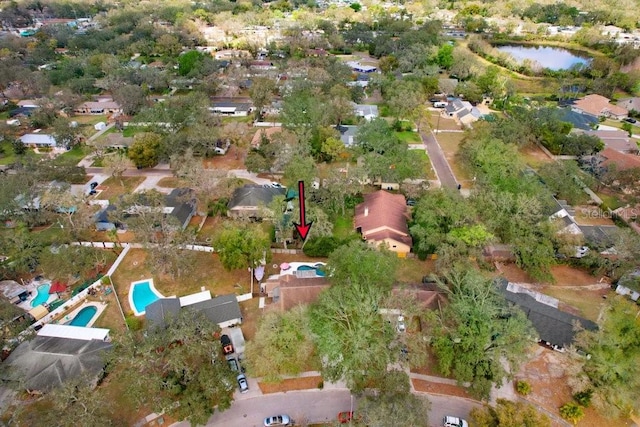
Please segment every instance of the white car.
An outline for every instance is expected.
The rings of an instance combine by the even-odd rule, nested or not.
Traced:
[[[241,374],[237,376],[237,382],[239,387],[240,393],[247,393],[249,390],[248,383],[245,374]]]
[[[466,420],[457,417],[451,416],[445,416],[443,420],[443,427],[468,427],[468,424]]]
[[[396,328],[397,332],[402,333],[406,331],[406,326],[404,316],[400,315],[397,319],[397,324]]]
[[[290,426],[292,423],[291,419],[287,414],[278,415],[265,418],[263,423],[264,427],[273,427]]]

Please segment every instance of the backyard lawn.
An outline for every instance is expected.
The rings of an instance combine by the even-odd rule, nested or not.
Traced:
[[[353,222],[353,216],[348,214],[344,216],[339,216],[335,218],[334,223],[333,235],[339,239],[346,239],[351,237],[355,235],[355,232]]]
[[[415,132],[411,131],[404,131],[400,132],[395,132],[395,134],[400,140],[401,141],[407,144],[418,144],[422,143],[422,141],[419,134]]]
[[[57,158],[66,160],[71,159],[75,162],[80,162],[89,152],[89,148],[81,144],[76,144],[72,149],[60,154]]]
[[[144,181],[145,177],[139,176],[132,177],[123,177],[119,178],[111,177],[104,181],[99,187],[101,191],[97,196],[98,199],[104,200],[108,200],[112,202],[120,195],[132,193],[134,189]]]
[[[440,131],[445,130],[461,130],[461,128],[454,119],[441,116],[439,112],[432,111],[429,120],[430,126],[431,124],[432,129]]]

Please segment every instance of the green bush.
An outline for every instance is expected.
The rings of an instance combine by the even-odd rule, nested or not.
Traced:
[[[575,425],[584,417],[584,412],[582,407],[578,404],[574,402],[570,402],[560,407],[559,411],[561,416]]]
[[[324,236],[310,239],[304,246],[303,251],[305,255],[312,257],[328,257],[335,249],[341,245],[341,242],[333,236]]]
[[[142,329],[143,325],[143,323],[141,319],[132,315],[130,315],[126,317],[126,323],[129,330],[133,331],[137,331]]]
[[[579,404],[585,408],[590,406],[591,401],[593,393],[593,389],[587,389],[583,391],[581,391],[573,395],[574,400]]]
[[[520,394],[524,396],[525,396],[531,393],[532,389],[531,385],[526,381],[522,380],[518,380],[516,383],[516,391]]]
[[[324,385],[324,382],[321,380],[318,384],[317,388],[319,389],[323,389]]]

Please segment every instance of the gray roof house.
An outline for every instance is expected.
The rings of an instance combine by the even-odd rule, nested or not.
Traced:
[[[356,142],[355,138],[359,127],[351,125],[340,125],[335,128],[340,132],[340,140],[344,143],[345,147],[349,147],[353,146]]]
[[[250,103],[246,102],[220,101],[212,103],[214,104],[208,109],[216,114],[231,116],[237,117],[246,116],[252,111],[252,107]]]
[[[36,336],[35,338],[19,345],[3,363],[10,369],[3,370],[2,379],[10,382],[23,383],[27,390],[34,391],[47,392],[62,385],[67,380],[76,378],[82,375],[87,375],[97,381],[104,369],[106,352],[112,349],[112,343],[97,339],[75,339],[51,336]]]
[[[538,293],[522,288],[510,283],[505,279],[498,279],[497,284],[499,292],[511,303],[519,307],[531,322],[539,335],[539,340],[557,350],[562,350],[573,342],[578,327],[588,330],[597,330],[597,325],[592,321],[561,311],[557,307],[557,300]]]
[[[228,216],[238,218],[262,218],[261,209],[269,205],[275,196],[281,195],[286,196],[286,188],[277,188],[269,186],[253,185],[246,185],[235,190],[228,204]]]
[[[185,309],[194,310],[203,313],[208,319],[222,328],[242,323],[242,314],[236,296],[231,294],[193,303],[185,306],[181,306],[180,299],[175,297],[159,299],[145,308],[145,315],[150,327],[166,327],[167,320],[171,317],[175,317],[181,309]]]
[[[20,137],[20,141],[25,145],[34,146],[41,147],[39,146],[50,147],[55,147],[57,144],[56,139],[52,135],[44,134],[38,134],[34,133],[32,134],[26,134]]]
[[[358,104],[354,104],[354,111],[357,116],[362,117],[369,121],[379,116],[378,105]]]

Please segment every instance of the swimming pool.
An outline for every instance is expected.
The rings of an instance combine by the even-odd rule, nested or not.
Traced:
[[[153,284],[153,279],[149,279],[131,283],[129,295],[129,302],[133,311],[136,316],[144,315],[146,307],[164,296],[156,290]]]
[[[73,326],[83,326],[81,327],[87,326],[99,309],[95,306],[89,306],[82,308],[68,324],[68,325]]]
[[[51,284],[47,283],[42,285],[38,286],[37,290],[38,292],[36,296],[31,302],[31,307],[35,307],[39,305],[43,304],[47,302],[49,298],[49,292]]]
[[[317,276],[324,277],[325,275],[324,271],[322,271],[318,268],[323,266],[322,264],[318,266],[302,265],[300,265],[297,269],[297,271],[307,271],[314,270]]]

